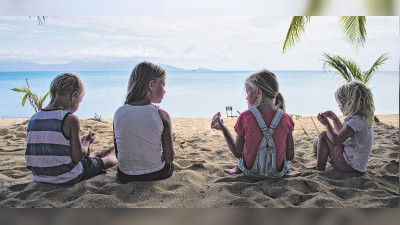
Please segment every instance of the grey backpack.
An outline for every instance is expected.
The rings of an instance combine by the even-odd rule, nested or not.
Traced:
[[[278,109],[270,125],[266,126],[261,114],[256,107],[251,107],[250,109],[254,115],[261,129],[264,136],[259,146],[254,164],[250,170],[245,168],[243,158],[239,158],[238,166],[244,173],[248,177],[253,179],[260,180],[268,178],[278,178],[284,176],[290,167],[290,162],[286,160],[286,157],[285,157],[282,171],[276,171],[276,148],[272,136],[276,128],[279,123],[283,113],[282,109]]]

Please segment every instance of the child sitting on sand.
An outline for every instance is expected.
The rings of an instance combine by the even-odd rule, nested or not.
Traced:
[[[233,169],[226,169],[225,172],[231,174],[244,172],[249,177],[254,179],[277,178],[285,175],[292,176],[297,176],[301,174],[297,172],[289,172],[290,162],[294,157],[294,148],[292,132],[294,128],[294,123],[288,114],[284,113],[284,103],[282,95],[278,91],[278,85],[275,73],[265,70],[250,75],[245,82],[246,98],[250,110],[241,113],[236,123],[235,128],[237,135],[235,141],[221,118],[221,114],[217,112],[210,127],[222,131],[230,150],[239,161],[237,167]]]
[[[87,156],[89,145],[93,142],[95,135],[91,132],[87,135],[81,138],[80,135],[80,122],[78,117],[73,114],[77,110],[85,92],[84,86],[77,74],[67,73],[57,76],[52,82],[50,87],[51,101],[48,106],[36,113],[32,116],[28,125],[26,138],[27,144],[25,156],[26,164],[27,168],[32,171],[33,177],[35,181],[40,182],[58,184],[72,184],[89,178],[95,176],[104,170],[117,164],[117,159],[113,156],[108,156],[112,152],[112,148],[90,153],[90,157]]]
[[[165,93],[166,75],[165,70],[154,64],[147,62],[141,62],[133,70],[129,80],[127,97],[124,105],[117,109],[114,116],[114,141],[115,149],[119,164],[117,171],[117,176],[122,182],[135,181],[151,181],[165,179],[172,175],[174,168],[173,162],[175,155],[173,144],[173,137],[171,120],[169,115],[166,111],[151,103],[161,103]]]
[[[373,132],[372,128],[374,111],[373,97],[371,91],[362,83],[358,81],[353,81],[343,85],[336,90],[335,97],[341,111],[345,117],[343,124],[334,112],[328,111],[317,115],[318,121],[326,127],[326,131],[322,132],[318,137],[317,148],[317,165],[308,168],[324,171],[325,169],[328,157],[330,158],[330,163],[335,169],[346,172],[366,172],[367,164],[372,149],[373,139]],[[328,119],[331,119],[333,123],[333,128],[330,122]]]

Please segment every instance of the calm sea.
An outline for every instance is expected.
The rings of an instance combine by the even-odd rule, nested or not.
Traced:
[[[170,113],[171,117],[211,117],[218,111],[225,115],[225,106],[232,106],[235,114],[239,111],[241,112],[247,109],[244,87],[244,81],[253,71],[200,72],[194,71],[187,71],[183,72],[167,72],[166,94],[160,106]],[[336,75],[319,71],[274,71],[277,76],[281,92],[285,99],[288,114],[298,114],[304,116],[313,115],[329,109],[339,114],[340,112],[334,97],[334,91],[344,82]],[[123,104],[126,95],[127,83],[130,75],[130,71],[107,72],[103,71],[76,71],[83,81],[86,88],[86,94],[76,114],[79,118],[92,118],[95,113],[105,118],[112,118],[117,108]],[[19,118],[29,118],[34,112],[28,101],[24,107],[21,106],[23,94],[11,91],[12,87],[21,88],[26,86],[25,79],[27,77],[32,91],[42,96],[49,90],[50,83],[54,77],[63,72],[0,72],[0,117]],[[399,72],[393,72],[377,72],[369,85],[373,90],[376,112],[378,114],[399,114]],[[44,106],[48,104],[50,99],[46,99]]]

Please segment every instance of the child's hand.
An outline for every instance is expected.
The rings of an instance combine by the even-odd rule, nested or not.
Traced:
[[[322,113],[323,116],[330,119],[334,119],[338,117],[337,116],[334,112],[330,111],[325,111],[327,112]]]
[[[222,130],[223,124],[223,120],[221,119],[221,115],[219,111],[218,113],[214,115],[211,123],[211,128],[214,129],[218,130]]]
[[[90,144],[94,141],[95,137],[95,134],[94,133],[90,131],[88,135],[86,135],[83,137],[82,138],[82,143],[88,142]]]
[[[318,121],[325,126],[326,125],[330,122],[328,120],[327,117],[323,116],[320,112],[317,116]]]

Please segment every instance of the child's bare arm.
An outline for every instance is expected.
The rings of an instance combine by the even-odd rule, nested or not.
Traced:
[[[165,111],[161,109],[158,110],[158,111],[164,126],[164,129],[162,135],[163,159],[164,159],[166,163],[171,164],[173,161],[175,157],[175,152],[173,144],[172,129],[172,125],[171,120],[169,114]]]
[[[63,127],[63,132],[65,136],[69,139],[70,143],[71,155],[72,161],[76,163],[80,161],[87,153],[90,142],[86,137],[83,141],[82,141],[80,137],[80,125],[79,118],[72,114],[69,114],[65,119],[65,121]]]
[[[343,124],[342,123],[335,113],[331,111],[327,111],[323,113],[322,112],[322,116],[324,116],[332,120],[334,128],[337,133],[343,128]]]
[[[233,138],[233,137],[227,127],[223,124],[223,120],[220,118],[221,116],[219,112],[218,113],[214,115],[213,120],[211,126],[212,129],[221,130],[223,133],[225,139],[231,152],[233,153],[236,158],[240,158],[241,157],[244,146],[244,140],[245,142],[244,136],[238,135],[237,134],[236,141]]]
[[[341,145],[344,142],[352,135],[353,135],[354,131],[350,126],[346,125],[337,133],[334,130],[331,124],[329,123],[325,125],[326,127],[327,135],[329,139],[333,144],[335,146]]]
[[[292,133],[289,133],[286,140],[286,159],[290,161],[293,160],[294,156],[294,144],[293,137]]]

